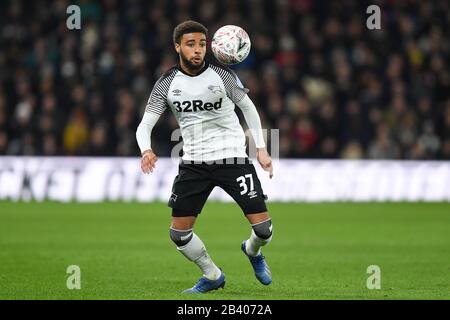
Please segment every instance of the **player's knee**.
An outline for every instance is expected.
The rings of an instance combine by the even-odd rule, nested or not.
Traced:
[[[272,228],[273,230],[271,219],[270,219],[263,222],[252,225],[255,235],[262,239],[269,239],[272,235]]]
[[[173,242],[178,246],[176,247],[181,247],[187,245],[191,240],[193,236],[193,232],[192,229],[186,230],[178,230],[170,228],[170,237]]]

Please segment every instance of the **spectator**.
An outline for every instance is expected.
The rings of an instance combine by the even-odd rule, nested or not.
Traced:
[[[151,1],[137,0],[130,2],[84,0],[80,2],[82,17],[82,30],[67,30],[66,23],[68,1],[35,0],[29,3],[22,0],[0,1],[0,154],[11,154],[137,156],[139,152],[134,133],[155,80],[176,62],[171,37],[172,28],[184,19],[196,19],[206,24],[211,34],[224,24],[238,24],[245,28],[252,40],[252,49],[248,58],[234,68],[246,86],[259,111],[264,127],[280,129],[279,151],[281,157],[424,159],[450,159],[450,41],[446,33],[450,28],[448,16],[450,2],[410,0],[407,6],[395,1],[379,1],[383,17],[381,30],[368,30],[365,25],[367,1],[350,0],[342,3],[313,1],[260,1],[249,10],[247,2],[231,1]],[[170,156],[171,148],[178,142],[170,141],[171,132],[177,127],[174,118],[169,111],[156,124],[153,144],[160,156]]]
[[[88,145],[89,130],[86,115],[83,109],[79,108],[75,109],[71,116],[69,121],[64,130],[63,139],[63,146],[66,153],[70,155],[83,155],[86,153]]]

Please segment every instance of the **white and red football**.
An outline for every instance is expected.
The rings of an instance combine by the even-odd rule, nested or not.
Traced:
[[[212,40],[211,47],[213,53],[216,59],[222,63],[228,65],[238,64],[245,60],[249,54],[251,46],[251,41],[246,31],[239,26],[231,25],[227,25],[218,29],[215,33]]]

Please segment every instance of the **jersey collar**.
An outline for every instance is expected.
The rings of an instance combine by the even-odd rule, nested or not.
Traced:
[[[190,77],[194,77],[198,76],[204,72],[204,71],[208,69],[209,65],[209,64],[205,59],[204,61],[204,65],[202,69],[195,75],[191,75],[185,72],[181,67],[180,63],[178,61],[177,65],[177,69],[184,74]]]

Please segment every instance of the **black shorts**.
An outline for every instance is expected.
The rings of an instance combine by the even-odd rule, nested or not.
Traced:
[[[167,205],[172,208],[172,216],[178,217],[187,216],[197,216],[201,211],[213,188],[217,186],[221,188],[231,196],[237,203],[245,214],[258,213],[267,211],[265,200],[267,200],[267,196],[264,194],[254,166],[248,158],[232,158],[210,163],[194,163],[185,161],[181,161],[179,167],[179,173],[175,178],[172,189],[172,194]]]

